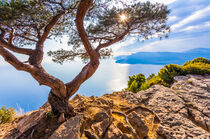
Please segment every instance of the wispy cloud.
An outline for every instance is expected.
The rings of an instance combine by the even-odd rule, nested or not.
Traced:
[[[178,0],[149,0],[149,1],[154,3],[158,2],[159,3],[170,4]]]
[[[203,35],[198,37],[190,36],[183,38],[173,38],[159,41],[155,41],[144,45],[141,47],[134,50],[133,49],[134,54],[136,52],[142,51],[140,52],[166,52],[164,51],[171,52],[180,52],[196,48],[209,48],[210,41],[208,36],[210,35],[210,34],[205,34]]]
[[[124,47],[135,43],[136,41],[136,39],[132,37],[133,38],[128,38],[127,40],[113,45],[112,47],[114,54],[112,55],[116,56],[125,54],[126,53],[119,50],[119,49]]]
[[[206,22],[202,24],[190,26],[187,27],[182,29],[182,30],[179,31],[181,32],[185,32],[183,31],[190,32],[195,32],[199,31],[200,32],[204,30],[210,30],[210,21]]]
[[[169,16],[168,21],[168,23],[174,22],[180,19],[178,18],[180,17],[178,17],[174,15],[175,16]]]
[[[173,31],[182,27],[185,25],[186,25],[192,22],[193,21],[201,19],[209,15],[208,13],[210,12],[210,6],[207,6],[206,8],[199,10],[195,12],[186,18],[175,24],[171,26],[172,31]]]
[[[145,2],[149,1],[153,3],[162,3],[167,5],[172,3],[178,0],[141,0],[141,2]],[[130,3],[135,0],[121,0],[126,2],[129,3]]]

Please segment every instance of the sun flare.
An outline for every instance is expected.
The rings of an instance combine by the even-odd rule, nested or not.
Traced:
[[[126,14],[122,14],[121,16],[120,14],[120,19],[123,23],[124,22],[128,19]]]

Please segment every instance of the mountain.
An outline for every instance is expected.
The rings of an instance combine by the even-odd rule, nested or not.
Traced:
[[[193,49],[188,51],[182,52],[139,52],[129,55],[124,55],[116,57],[115,56],[116,63],[129,64],[147,64],[160,65],[173,64],[177,64],[181,65],[188,61],[198,57],[203,57],[209,59],[210,59],[210,49],[208,48],[196,48],[198,49]]]

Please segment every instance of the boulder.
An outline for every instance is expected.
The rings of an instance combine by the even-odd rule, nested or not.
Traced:
[[[188,79],[188,77],[184,76],[175,76],[174,79],[176,82],[183,81],[187,81]]]
[[[40,109],[40,110],[35,111],[30,114],[26,114],[28,115],[26,116],[18,122],[17,127],[17,129],[21,134],[25,132],[32,127],[38,124],[38,123],[45,115],[46,114],[44,110]]]
[[[109,117],[106,112],[99,112],[95,114],[94,117],[94,121],[96,122],[100,122],[104,120],[105,119],[109,118]]]
[[[135,130],[138,135],[140,138],[144,138],[148,136],[148,133],[149,129],[146,125],[145,123],[137,113],[133,111],[133,112],[128,115],[128,119],[130,123]]]
[[[82,119],[83,116],[82,115],[78,115],[76,116],[71,118],[59,126],[57,130],[48,138],[50,139],[79,139],[80,137],[80,123]]]
[[[109,128],[104,137],[106,139],[122,139],[123,133],[113,124],[111,124]]]
[[[108,118],[104,119],[104,120],[100,122],[96,122],[91,125],[92,128],[95,133],[95,135],[96,133],[98,137],[101,137],[106,130],[110,124],[110,120],[111,119]]]

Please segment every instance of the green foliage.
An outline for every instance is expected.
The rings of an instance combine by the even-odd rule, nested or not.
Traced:
[[[158,75],[151,74],[147,79],[146,82],[142,82],[141,86],[137,84],[135,80],[135,75],[129,77],[128,86],[128,90],[129,90],[135,93],[136,92],[142,90],[148,89],[149,88],[153,85],[157,84],[167,86],[165,87],[170,87],[174,80],[172,79],[176,76],[180,76],[190,74],[194,74],[201,75],[210,74],[210,62],[208,59],[202,58],[197,58],[190,61],[189,61],[185,63],[181,66],[174,64],[165,65],[159,72]]]
[[[2,108],[0,110],[0,124],[2,124],[7,122],[11,122],[14,118],[15,114],[15,110],[12,108],[5,108],[3,105]]]
[[[153,78],[155,75],[153,72],[151,75],[150,74],[146,80],[147,80],[147,81]]]
[[[168,7],[158,3],[155,4],[148,2],[133,1],[132,3],[122,2],[124,6],[122,7],[117,6],[120,2],[117,0],[106,0],[104,1],[94,1],[93,7],[88,12],[84,21],[86,29],[90,43],[96,46],[101,44],[105,44],[109,43],[112,44],[113,40],[119,39],[119,41],[122,41],[129,37],[136,37],[136,40],[141,40],[142,38],[147,39],[154,34],[162,34],[167,36],[169,32],[169,28],[167,25],[167,16],[169,13]],[[71,55],[67,52],[61,53],[53,52],[47,53],[53,57],[53,62],[63,63],[64,61],[68,61],[73,60],[75,56],[79,57],[83,59],[82,55],[77,55],[76,53],[82,50],[83,52],[83,43],[78,35],[77,28],[76,30],[74,22],[70,31],[69,40],[68,44],[74,49],[70,50]],[[101,58],[110,57],[112,50],[107,51],[107,49],[105,54],[100,50]],[[129,20],[123,21],[120,20],[120,14],[125,14]]]
[[[203,58],[195,58],[197,59],[193,59],[192,61],[189,61],[183,64],[182,68],[185,73],[188,74],[197,74],[199,75],[210,74],[210,60]]]
[[[141,87],[141,86],[146,80],[144,75],[143,74],[139,74],[137,75],[129,76],[128,86],[128,90],[134,92],[138,92],[140,87]]]
[[[182,67],[183,71],[188,74],[194,74],[201,75],[210,74],[210,64],[203,63],[197,62],[199,63],[195,63],[189,64],[187,65]]]
[[[0,32],[2,28],[7,34],[14,31],[13,42],[16,46],[35,45],[38,40],[52,20],[58,15],[65,13],[51,30],[48,36],[48,39],[53,38],[61,42],[61,38],[65,36],[69,38],[68,44],[72,48],[68,51],[64,50],[59,50],[55,52],[50,51],[48,55],[53,57],[53,62],[62,63],[65,61],[72,61],[76,56],[84,60],[90,58],[85,52],[87,51],[83,48],[83,44],[76,26],[75,21],[78,5],[83,0],[10,0],[4,0],[4,2],[0,2]],[[119,6],[119,0],[95,0],[86,14],[84,21],[85,28],[89,42],[94,46],[105,44],[111,45],[115,42],[122,41],[129,37],[136,37],[136,40],[148,39],[155,34],[162,34],[158,37],[165,35],[166,37],[170,31],[169,27],[167,24],[167,17],[170,12],[166,6],[160,3],[154,3],[137,1],[133,0],[132,2],[120,2],[123,6]],[[105,58],[111,56],[112,51],[108,49],[98,52],[102,55],[101,58]],[[120,20],[120,15],[126,14],[127,20],[125,21]]]
[[[134,92],[134,93],[138,92],[139,86],[137,82],[136,81],[135,79],[128,88],[128,90]]]
[[[190,64],[196,63],[209,64],[210,64],[210,60],[200,57],[195,59],[194,59],[183,64],[183,66],[186,66]]]
[[[0,7],[0,28],[3,28],[6,32],[10,32],[11,30],[15,30],[15,35],[13,39],[13,43],[16,45],[21,46],[30,45],[34,45],[37,41],[39,37],[44,31],[46,26],[47,26],[54,16],[58,15],[63,9],[62,7],[70,8],[74,3],[74,2],[70,0],[66,0],[66,1],[62,3],[62,6],[55,1],[43,0],[4,0],[4,2],[1,2]],[[52,36],[48,38],[58,38],[58,36],[65,35],[63,34],[68,33],[71,28],[72,24],[71,15],[73,11],[71,13],[67,14],[60,19],[58,23],[54,26],[50,32],[49,36]]]
[[[165,85],[163,86],[168,86],[168,84],[163,81],[164,80],[159,77],[161,76],[152,76],[154,77],[148,80],[142,84],[139,90],[145,90],[156,84]]]
[[[164,66],[164,68],[163,68],[159,71],[158,76],[165,82],[169,84],[171,84],[173,81],[173,77],[181,75],[185,75],[183,70],[181,66],[174,64],[171,64]]]

